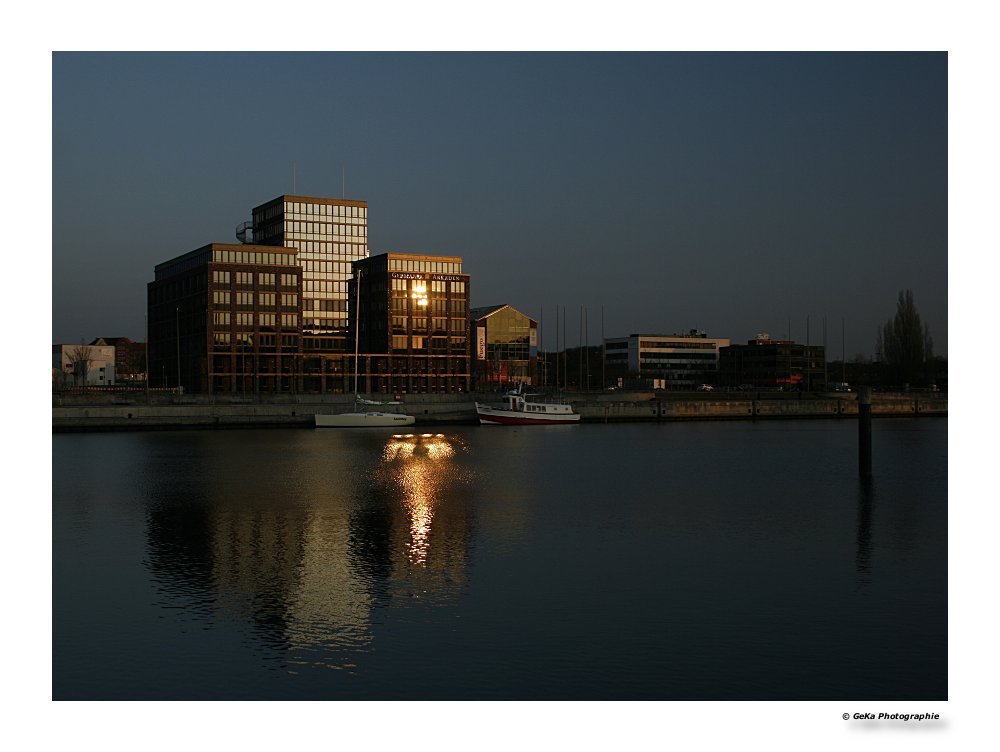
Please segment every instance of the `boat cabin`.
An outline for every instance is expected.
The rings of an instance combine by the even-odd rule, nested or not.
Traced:
[[[571,405],[566,404],[550,403],[537,403],[527,401],[525,395],[515,393],[511,393],[506,395],[507,400],[506,409],[516,412],[543,413],[554,414],[568,414],[572,413]]]

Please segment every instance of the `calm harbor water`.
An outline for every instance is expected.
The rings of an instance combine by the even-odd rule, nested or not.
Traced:
[[[53,435],[53,696],[57,699],[776,699],[947,699],[947,419],[881,419],[874,423],[874,481],[868,486],[856,478],[857,424],[849,420],[591,425],[571,427],[452,427],[438,435],[398,437],[376,431],[294,430],[163,432]]]

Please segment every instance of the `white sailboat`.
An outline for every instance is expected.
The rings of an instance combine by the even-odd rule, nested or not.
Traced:
[[[414,416],[400,413],[374,412],[366,412],[358,411],[358,404],[375,405],[402,405],[402,402],[395,401],[389,402],[377,402],[359,398],[358,391],[358,378],[360,299],[361,273],[359,269],[357,280],[354,370],[354,412],[343,413],[331,415],[327,414],[314,414],[315,427],[347,427],[351,428],[366,427],[398,427],[412,425],[416,422]]]

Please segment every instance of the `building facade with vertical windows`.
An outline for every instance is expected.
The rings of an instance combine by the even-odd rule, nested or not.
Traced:
[[[537,384],[538,342],[538,323],[508,304],[473,308],[470,317],[470,337],[474,347],[472,362],[473,383],[475,390],[502,390],[523,383],[527,385]]]
[[[325,352],[344,351],[349,325],[348,320],[348,283],[352,274],[352,262],[369,257],[368,238],[368,205],[366,201],[287,195],[282,195],[252,209],[253,243],[259,245],[272,245],[298,249],[298,264],[302,269],[302,330],[312,343]]]
[[[825,347],[818,345],[807,345],[788,340],[773,340],[764,332],[744,345],[733,345],[723,348],[720,355],[720,381],[723,385],[732,387],[747,386],[763,389],[776,389],[806,391],[825,389],[826,383]]]
[[[714,384],[718,372],[720,356],[720,349],[730,345],[730,338],[710,338],[699,330],[691,330],[686,334],[632,334],[626,337],[606,338],[604,342],[607,375],[638,386],[668,389],[688,390],[696,388],[703,383]]]
[[[150,385],[156,388],[183,388],[184,392],[252,394],[260,392],[295,392],[303,390],[301,321],[302,313],[302,273],[295,248],[239,244],[211,244],[156,266],[154,280],[147,285],[149,370]]]
[[[354,275],[362,272],[360,345],[363,353],[358,365],[367,392],[394,393],[469,391],[470,385],[468,323],[469,282],[460,257],[417,254],[385,254],[369,258],[366,201],[282,195],[251,210],[253,219],[237,228],[238,244],[210,244],[155,266],[154,281],[147,285],[149,386],[194,392],[245,395],[264,393],[344,393],[354,389],[354,337],[357,287]]]
[[[438,393],[467,392],[470,388],[470,367],[468,329],[470,277],[463,273],[461,257],[418,254],[385,253],[354,262],[350,299],[351,327],[358,320],[359,390],[369,393],[400,394],[422,392]]]

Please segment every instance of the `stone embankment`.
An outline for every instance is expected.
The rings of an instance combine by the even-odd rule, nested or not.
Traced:
[[[344,412],[354,409],[351,395],[285,395],[253,397],[192,395],[91,395],[53,395],[53,431],[135,430],[199,428],[312,427],[314,414]],[[642,421],[781,419],[786,418],[850,418],[858,416],[857,395],[853,393],[822,394],[757,392],[725,393],[676,393],[624,392],[608,394],[568,394],[566,398],[586,423]],[[407,395],[402,406],[381,408],[386,411],[398,410],[415,416],[417,425],[476,424],[475,402],[499,403],[498,394],[456,394],[448,395]],[[873,394],[874,416],[947,416],[947,395],[936,393]]]

